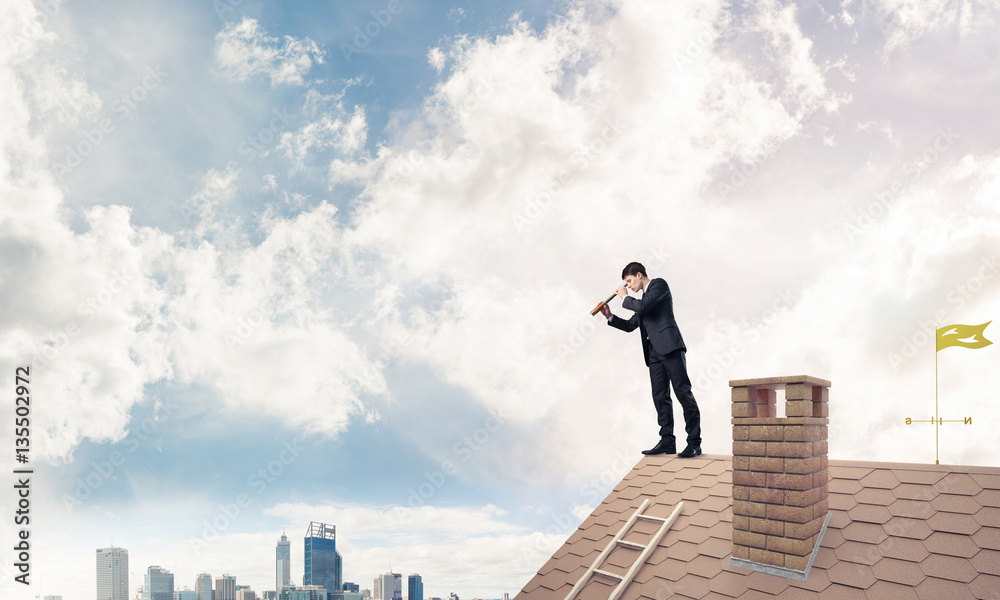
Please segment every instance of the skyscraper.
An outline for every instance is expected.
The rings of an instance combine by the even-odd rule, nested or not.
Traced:
[[[214,600],[236,600],[236,580],[235,576],[226,575],[215,578],[215,591]]]
[[[375,578],[374,585],[375,591],[373,596],[374,600],[402,600],[402,589],[401,574],[391,572],[380,575]]]
[[[423,595],[422,577],[418,574],[411,574],[408,576],[407,595],[407,600],[424,600]]]
[[[197,600],[213,600],[212,591],[212,579],[210,574],[202,573],[197,576],[195,591],[197,595]]]
[[[128,552],[125,548],[111,547],[96,550],[96,574],[97,600],[128,600],[129,577]]]
[[[277,544],[276,551],[276,584],[275,591],[280,595],[283,590],[291,584],[290,575],[290,542],[284,532]]]
[[[330,593],[340,590],[342,579],[342,560],[340,555],[336,550],[336,539],[335,526],[316,522],[311,522],[305,538],[304,569],[303,585],[316,585],[323,586]]]
[[[144,581],[143,591],[143,600],[173,600],[174,584],[174,576],[169,571],[158,566],[149,566]]]

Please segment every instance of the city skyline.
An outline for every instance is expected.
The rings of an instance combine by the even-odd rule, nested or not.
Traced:
[[[206,596],[216,600],[240,600],[238,577],[228,572],[214,578],[208,573],[197,574],[193,587],[184,585],[175,573],[158,565],[149,565],[144,575],[144,582],[140,587],[142,600],[177,600],[172,595],[177,592],[185,592],[185,597],[179,600],[200,600]],[[416,598],[423,600],[429,596],[424,595],[422,577],[414,572],[406,576],[405,589],[402,574],[392,571],[376,575],[371,590],[355,582],[343,582],[342,590],[349,586],[356,591],[368,590],[374,600],[409,600]],[[283,531],[277,543],[275,571],[276,583],[280,583],[284,576],[290,575],[290,556],[286,551],[290,549],[291,541]],[[124,563],[127,569],[128,550],[120,547],[98,549],[97,567],[99,573],[105,572],[109,565],[120,565],[122,556],[126,557]],[[312,522],[303,541],[304,546],[308,544],[310,537],[325,540],[335,540],[335,526]],[[263,598],[263,593],[271,591],[280,592],[279,585],[273,590],[253,590],[258,598]],[[379,587],[387,582],[391,591],[387,599]],[[98,579],[98,598],[104,584]],[[304,583],[300,586],[288,586],[300,589],[314,584]]]

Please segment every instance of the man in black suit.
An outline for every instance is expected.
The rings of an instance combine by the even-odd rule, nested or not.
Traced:
[[[671,383],[683,410],[688,446],[677,456],[685,458],[701,455],[700,414],[686,369],[685,346],[673,314],[671,293],[664,279],[648,279],[644,266],[634,261],[623,269],[622,278],[626,284],[615,291],[622,299],[622,307],[635,312],[630,319],[624,320],[612,314],[608,306],[604,305],[601,310],[609,325],[629,333],[638,327],[640,331],[645,363],[649,367],[653,400],[659,426],[660,440],[652,449],[642,451],[648,455],[677,452],[673,428],[673,414],[669,389]],[[626,287],[634,292],[643,291],[641,299],[628,296]]]

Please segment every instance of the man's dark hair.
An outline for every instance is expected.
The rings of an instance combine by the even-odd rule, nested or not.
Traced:
[[[641,263],[635,262],[631,262],[623,269],[622,276],[623,281],[628,275],[635,276],[641,273],[644,276],[649,276],[645,268]]]

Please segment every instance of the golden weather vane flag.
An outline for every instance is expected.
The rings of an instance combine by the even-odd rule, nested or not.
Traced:
[[[984,331],[992,321],[979,325],[954,324],[936,329],[935,373],[935,416],[929,420],[906,419],[907,424],[922,422],[932,422],[935,427],[935,446],[936,464],[940,464],[939,457],[939,426],[945,422],[961,422],[965,424],[971,424],[972,418],[967,416],[965,419],[951,420],[940,419],[938,405],[938,378],[937,353],[946,348],[954,346],[972,349],[981,349],[994,343],[985,337]]]
[[[953,346],[958,346],[971,349],[978,349],[991,345],[993,342],[985,338],[984,331],[987,326],[991,323],[991,321],[977,326],[958,324],[950,325],[936,329],[936,351]]]

